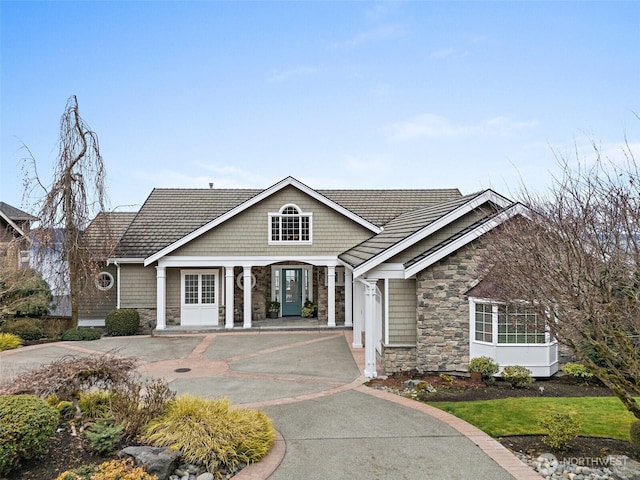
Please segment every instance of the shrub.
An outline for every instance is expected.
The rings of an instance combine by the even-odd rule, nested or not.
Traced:
[[[488,379],[493,377],[499,370],[499,365],[494,360],[489,357],[483,356],[477,357],[471,359],[469,363],[468,372],[478,372],[482,374],[483,379]]]
[[[10,384],[0,388],[0,394],[30,394],[45,398],[54,394],[58,400],[72,400],[78,392],[87,391],[97,387],[109,389],[114,385],[129,381],[135,366],[135,359],[115,356],[107,353],[82,357],[64,357],[19,376]]]
[[[534,380],[532,377],[532,372],[528,369],[522,366],[517,365],[513,366],[507,366],[502,370],[501,376],[503,379],[511,384],[512,388],[525,388],[529,386]]]
[[[107,454],[113,452],[123,438],[124,424],[125,423],[117,424],[112,419],[102,418],[89,426],[90,427],[83,432],[88,441],[92,450],[102,454]]]
[[[440,373],[442,374],[439,374],[439,378],[444,382],[448,384],[452,384],[454,381],[454,379],[449,375],[444,373]]]
[[[133,335],[137,333],[140,325],[140,320],[138,311],[134,309],[126,309],[115,309],[108,313],[105,320],[105,325],[107,334],[112,336],[127,335]]]
[[[548,435],[543,440],[544,443],[553,448],[561,450],[565,448],[568,442],[579,435],[581,426],[579,421],[571,415],[566,413],[555,413],[545,417],[540,421],[540,425],[548,431]]]
[[[215,471],[222,466],[233,472],[243,465],[260,460],[270,449],[274,440],[274,429],[268,417],[262,412],[232,407],[227,399],[211,400],[185,395],[179,397],[168,405],[167,412],[149,425],[144,440],[154,446],[169,446],[181,450],[183,460],[204,466],[208,471]]]
[[[59,412],[40,398],[30,395],[5,395],[0,397],[0,476],[6,475],[20,464],[21,460],[30,459],[45,450],[55,432],[59,419]]]
[[[71,470],[64,472],[55,479],[58,480],[158,480],[158,477],[145,472],[142,467],[137,467],[132,459],[116,460],[103,463],[97,466],[93,465],[87,465]]]
[[[0,333],[0,351],[8,350],[17,348],[22,345],[22,339],[18,336],[11,333]]]
[[[88,391],[80,392],[78,399],[78,406],[84,418],[94,418],[92,419],[109,416],[112,394],[106,390],[92,390]]]
[[[156,379],[141,383],[132,381],[118,385],[114,388],[111,398],[111,413],[117,422],[124,424],[124,432],[127,437],[135,437],[142,433],[149,422],[164,413],[169,402],[175,400],[175,393],[169,389],[167,382],[163,379]]]
[[[590,372],[583,364],[570,362],[564,365],[561,369],[562,371],[573,378],[586,381],[588,379],[593,377],[593,373]]]
[[[59,401],[55,406],[59,413],[61,417],[68,418],[73,417],[75,409],[72,402],[68,401]]]
[[[77,328],[72,328],[63,332],[61,339],[64,341],[90,341],[100,339],[102,335],[99,331],[91,328],[83,327],[75,327]]]
[[[636,452],[640,453],[640,420],[634,420],[630,426],[630,443]]]
[[[18,336],[25,341],[32,341],[41,339],[44,335],[44,330],[39,320],[25,317],[26,318],[18,318],[7,321],[4,322],[0,330],[5,333],[10,333]]]

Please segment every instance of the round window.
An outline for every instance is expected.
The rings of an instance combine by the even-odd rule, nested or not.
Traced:
[[[108,272],[104,271],[98,274],[96,280],[96,287],[100,290],[105,291],[111,289],[114,285],[114,278],[112,274]]]
[[[244,288],[244,277],[243,273],[241,273],[237,275],[236,279],[236,283],[239,288],[243,290]],[[254,288],[256,284],[256,278],[254,274],[252,272],[251,277],[251,288]]]

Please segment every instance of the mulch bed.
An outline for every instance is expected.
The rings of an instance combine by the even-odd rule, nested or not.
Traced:
[[[557,376],[550,379],[538,380],[526,389],[514,389],[508,384],[499,380],[492,384],[477,384],[466,378],[453,377],[454,382],[447,382],[437,375],[420,375],[397,374],[384,378],[373,379],[368,383],[373,388],[385,388],[400,392],[405,389],[404,382],[409,379],[420,379],[435,387],[437,391],[425,395],[424,400],[430,402],[472,401],[519,397],[597,397],[612,396],[611,391],[596,382],[581,384],[566,376]],[[512,451],[532,455],[548,452],[560,458],[576,457],[583,458],[605,458],[609,455],[623,455],[640,460],[640,455],[634,451],[629,443],[621,440],[585,437],[578,437],[570,442],[566,451],[554,451],[542,442],[543,436],[532,435],[530,436],[514,436],[498,438],[497,440]]]

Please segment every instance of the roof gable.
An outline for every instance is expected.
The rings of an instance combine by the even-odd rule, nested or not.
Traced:
[[[529,209],[520,203],[514,203],[511,206],[473,224],[454,235],[420,255],[412,259],[404,264],[405,270],[405,278],[409,278],[476,239],[492,230],[504,222],[517,215],[529,217]]]
[[[177,239],[168,245],[152,254],[145,259],[144,263],[145,267],[219,225],[231,218],[248,209],[268,197],[288,186],[292,186],[298,189],[325,205],[368,229],[373,233],[379,233],[383,229],[339,204],[329,198],[292,177],[288,177],[266,189],[255,194],[187,234]]]
[[[406,249],[487,202],[491,202],[501,208],[505,208],[513,202],[490,190],[485,191],[465,196],[436,205],[408,212],[399,216],[387,224],[383,232],[340,255],[340,260],[354,267],[354,277],[360,276]]]

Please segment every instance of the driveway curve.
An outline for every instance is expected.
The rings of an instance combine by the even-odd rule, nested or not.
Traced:
[[[174,391],[212,398],[227,397],[235,404],[264,410],[273,420],[276,428],[282,435],[268,459],[244,470],[237,478],[282,480],[301,479],[417,479],[538,480],[538,476],[497,442],[471,425],[432,407],[363,386],[366,379],[362,378],[363,351],[351,349],[351,331],[291,332],[222,332],[154,337],[109,337],[89,342],[60,342],[0,352],[0,383],[23,371],[66,355],[80,356],[107,352],[139,358],[138,372],[143,376],[165,378]]]

